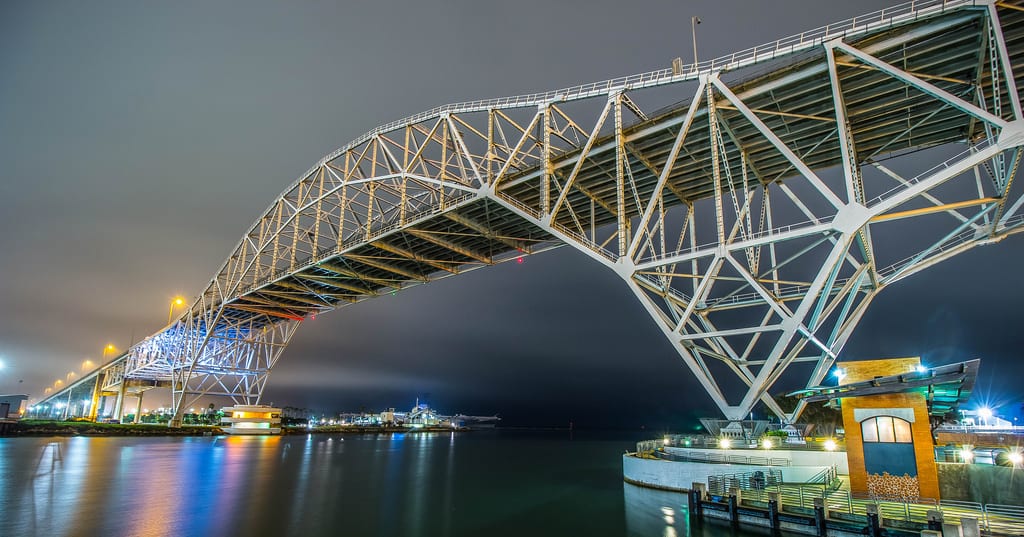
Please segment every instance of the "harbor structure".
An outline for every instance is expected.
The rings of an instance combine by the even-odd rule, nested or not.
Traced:
[[[0,395],[0,419],[19,418],[24,415],[26,408],[26,402],[29,396],[25,394],[10,394],[8,395]]]
[[[980,365],[980,359],[927,368],[918,357],[841,362],[834,371],[837,384],[807,388],[790,394],[812,404],[826,403],[841,410],[843,421],[841,437],[801,436],[798,443],[788,434],[774,434],[762,425],[724,427],[714,436],[670,436],[637,444],[637,451],[623,456],[623,480],[633,484],[688,493],[691,515],[725,520],[737,525],[750,525],[816,535],[895,534],[908,531],[912,534],[955,526],[966,535],[980,528],[993,535],[1024,535],[1024,454],[1016,443],[1022,436],[1007,437],[1002,448],[977,449],[974,445],[936,445],[932,435],[941,436],[944,427],[962,428],[955,418],[972,393]]]
[[[263,405],[234,405],[236,406],[223,408],[224,415],[221,422],[225,432],[234,435],[275,435],[281,433],[281,409]]]

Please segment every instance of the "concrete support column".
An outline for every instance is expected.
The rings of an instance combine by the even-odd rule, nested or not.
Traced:
[[[99,410],[100,399],[102,388],[102,383],[104,375],[103,373],[97,373],[91,400],[91,404],[88,411],[88,419],[95,422],[99,414],[98,410]]]
[[[124,399],[126,391],[126,379],[122,378],[122,380],[119,386],[118,393],[116,400],[115,406],[114,417],[119,424],[121,422],[123,415],[123,409]]]
[[[140,417],[142,409],[144,391],[139,391],[137,394],[137,408],[134,417],[134,423],[140,423]]]

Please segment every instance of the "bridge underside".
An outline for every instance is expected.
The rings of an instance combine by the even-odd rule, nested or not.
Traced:
[[[245,403],[258,403],[270,371],[303,319],[380,295],[563,245],[571,245],[619,274],[727,419],[741,419],[758,403],[790,421],[803,407],[786,414],[769,394],[776,382],[805,386],[820,384],[873,298],[888,285],[975,246],[995,242],[1022,229],[1020,185],[1014,186],[1024,136],[1018,87],[1024,56],[1024,13],[1017,4],[932,1],[896,7],[709,62],[538,95],[451,105],[380,127],[324,158],[288,189],[254,224],[199,299],[177,320],[118,359],[99,382],[111,390],[128,377],[171,381],[177,415],[200,395],[223,394]]]

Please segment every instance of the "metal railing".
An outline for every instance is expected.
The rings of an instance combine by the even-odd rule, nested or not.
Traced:
[[[760,470],[752,472],[732,474],[717,475],[708,477],[708,493],[715,495],[721,495],[729,493],[732,489],[737,488],[743,490],[764,490],[770,488],[777,488],[782,482],[781,471],[769,469],[765,471]]]
[[[927,524],[929,511],[937,511],[942,514],[944,521],[958,523],[965,518],[976,519],[981,530],[989,534],[1006,535],[1024,535],[1024,506],[1007,505],[917,498],[910,501],[905,498],[891,498],[854,494],[847,490],[838,490],[822,485],[789,485],[780,483],[774,486],[755,486],[740,480],[729,483],[741,490],[743,501],[767,502],[772,494],[777,494],[781,510],[813,510],[816,499],[822,499],[826,512],[832,516],[839,514],[858,516],[866,516],[869,506],[877,506],[880,519]],[[710,476],[708,482],[709,491],[714,495],[712,480],[715,476]],[[730,490],[726,488],[718,494],[726,494]]]
[[[779,458],[716,453],[712,452],[692,452],[675,450],[670,452],[662,448],[649,451],[654,457],[665,460],[692,462],[700,462],[714,464],[736,464],[756,466],[781,466],[786,467],[790,466],[790,460],[785,458]]]

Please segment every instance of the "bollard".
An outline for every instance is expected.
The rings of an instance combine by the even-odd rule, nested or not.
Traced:
[[[778,503],[776,499],[770,498],[768,502],[768,511],[770,527],[776,533],[779,529],[779,520]]]
[[[737,497],[734,495],[730,495],[728,498],[728,509],[729,513],[730,521],[733,527],[738,527],[739,523],[738,514]]]
[[[814,510],[816,533],[817,537],[827,537],[827,525],[825,513],[824,500],[823,498],[814,498]]]
[[[738,487],[733,486],[729,489],[728,494],[735,497],[737,505],[740,505],[742,502],[742,490]]]
[[[943,518],[943,514],[939,511],[935,510],[929,510],[927,513],[927,518],[928,530],[939,532],[941,533],[942,529]]]
[[[866,512],[868,524],[868,534],[874,537],[880,537],[881,534],[878,504],[868,504],[866,507]]]
[[[975,518],[964,517],[960,519],[960,523],[963,537],[980,537],[981,534],[978,520]]]
[[[694,482],[692,485],[691,492],[694,498],[695,507],[695,511],[691,512],[696,514],[698,520],[702,521],[703,517],[703,507],[705,484],[700,482]]]
[[[942,525],[942,537],[963,537],[963,534],[961,530],[961,525],[958,523],[945,523],[945,521]]]

